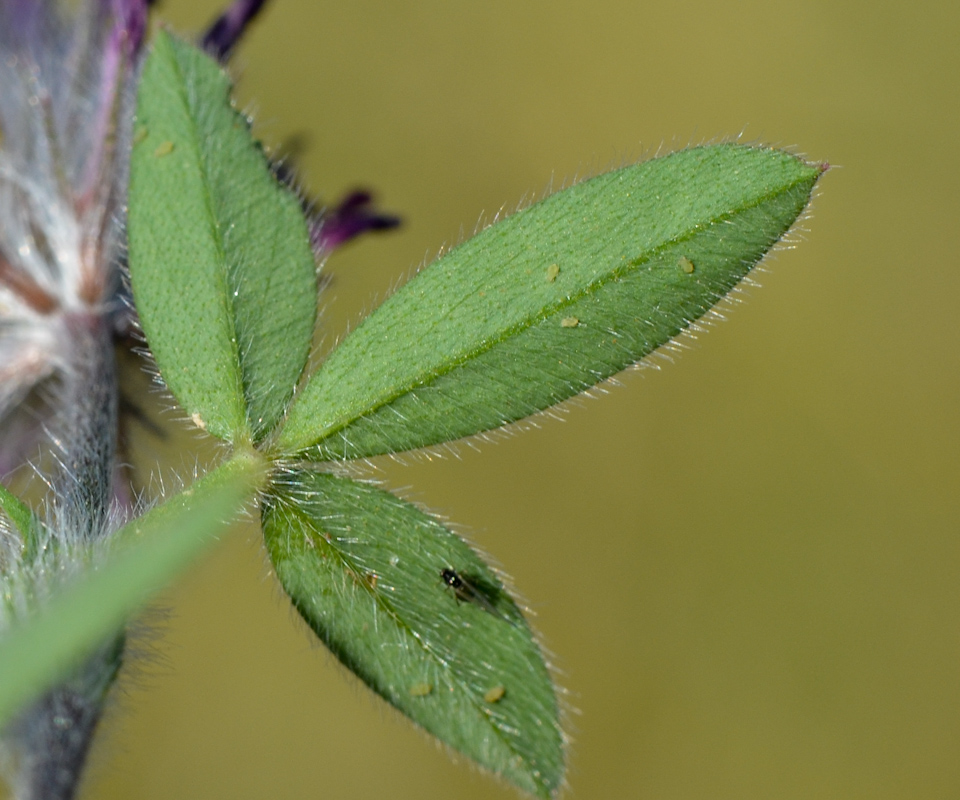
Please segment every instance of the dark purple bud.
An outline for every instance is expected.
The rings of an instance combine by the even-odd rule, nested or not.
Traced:
[[[395,228],[400,225],[401,220],[398,216],[379,213],[372,206],[372,197],[367,191],[356,191],[346,196],[337,207],[326,210],[314,219],[310,227],[311,241],[315,254],[319,257],[328,253],[359,235],[369,231],[381,231]]]
[[[255,18],[267,0],[235,0],[231,6],[212,24],[202,38],[202,48],[222,62],[228,59],[233,49],[240,39],[249,23]]]

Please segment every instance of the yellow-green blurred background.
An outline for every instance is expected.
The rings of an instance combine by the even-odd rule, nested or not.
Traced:
[[[955,2],[700,2],[365,0],[274,0],[235,58],[243,102],[256,111],[259,133],[273,145],[303,135],[302,178],[312,190],[331,199],[356,185],[376,188],[383,207],[404,214],[403,232],[357,243],[331,258],[326,320],[331,337],[355,322],[430,253],[470,232],[478,219],[566,180],[689,143],[736,137],[782,145],[831,164],[798,249],[777,254],[736,313],[664,369],[628,373],[607,396],[573,405],[563,420],[450,459],[383,465],[382,479],[457,522],[510,573],[533,609],[575,708],[569,778],[574,798],[955,798],[960,796],[960,584],[958,370],[957,355],[960,8]],[[514,792],[449,757],[355,682],[304,632],[268,573],[255,530],[238,531],[162,599],[169,620],[145,629],[162,635],[126,678],[97,745],[85,795],[91,798],[297,798],[459,800],[514,797]],[[222,3],[216,0],[167,0],[160,13],[180,30],[199,30]]]

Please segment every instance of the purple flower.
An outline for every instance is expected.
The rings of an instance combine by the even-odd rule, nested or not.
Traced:
[[[201,40],[202,47],[213,56],[222,61],[228,57],[251,21],[259,14],[265,4],[266,0],[236,0],[210,27]]]
[[[363,190],[350,193],[336,206],[325,210],[314,217],[310,225],[311,243],[319,258],[365,232],[388,230],[397,227],[400,223],[399,217],[378,212],[372,208],[372,195]]]

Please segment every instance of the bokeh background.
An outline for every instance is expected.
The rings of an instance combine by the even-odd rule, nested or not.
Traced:
[[[312,191],[331,199],[356,186],[374,187],[384,207],[404,214],[402,232],[357,243],[331,258],[325,325],[331,339],[357,320],[427,256],[471,231],[478,219],[563,181],[690,143],[736,137],[782,145],[830,164],[798,248],[775,255],[735,313],[660,370],[629,371],[606,396],[571,405],[564,420],[444,460],[384,461],[379,478],[456,521],[509,573],[532,607],[576,708],[569,778],[573,798],[955,798],[960,795],[960,593],[958,363],[957,350],[960,6],[954,2],[856,2],[630,3],[613,0],[403,0],[274,0],[235,58],[242,103],[255,111],[260,135],[275,146],[299,137],[301,176]],[[450,757],[349,677],[304,631],[268,574],[255,529],[239,529],[159,601],[167,620],[144,625],[143,649],[105,723],[86,787],[88,798],[372,798],[436,800],[514,797],[515,792]],[[222,3],[217,0],[166,0],[159,12],[180,31],[200,30]]]

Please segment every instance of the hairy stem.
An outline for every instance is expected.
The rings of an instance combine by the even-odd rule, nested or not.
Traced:
[[[60,422],[55,433],[55,442],[61,454],[61,468],[52,485],[66,531],[81,540],[91,541],[105,535],[112,494],[112,483],[116,469],[118,398],[116,368],[111,334],[103,316],[90,314],[74,314],[66,319],[72,350],[71,367],[63,379]]]
[[[65,314],[67,361],[57,400],[58,412],[52,434],[60,465],[51,480],[55,544],[38,557],[50,559],[54,570],[62,557],[96,560],[96,543],[114,531],[110,515],[117,458],[118,387],[112,337],[105,317],[94,313]],[[71,800],[75,795],[108,689],[117,675],[122,659],[124,636],[121,631],[99,648],[65,680],[23,711],[4,735],[14,763],[14,784],[17,800]]]
[[[124,638],[120,635],[95,654],[69,679],[46,694],[19,717],[10,730],[10,737],[14,743],[11,754],[16,761],[17,776],[14,787],[17,800],[71,800],[76,794],[83,768],[102,709],[106,694],[120,667]]]

